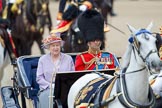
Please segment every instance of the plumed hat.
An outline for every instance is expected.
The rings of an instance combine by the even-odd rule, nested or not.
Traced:
[[[42,47],[43,48],[48,49],[48,46],[53,43],[57,42],[61,42],[61,45],[63,41],[62,40],[58,34],[53,34],[55,33],[51,34],[46,38],[42,40],[42,44],[43,42]]]
[[[84,38],[85,38],[86,42],[97,40],[101,40],[103,43],[104,39],[104,20],[100,13],[96,10],[87,10],[81,14],[78,19],[78,26],[80,30],[80,33],[81,31]]]

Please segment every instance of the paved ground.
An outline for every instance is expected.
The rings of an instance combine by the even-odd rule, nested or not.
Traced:
[[[123,55],[128,43],[127,39],[128,40],[130,33],[126,25],[128,23],[136,28],[144,28],[152,21],[154,22],[154,26],[152,29],[152,31],[157,32],[159,32],[159,27],[162,26],[162,12],[161,14],[162,6],[162,0],[116,0],[115,3],[115,11],[118,15],[115,17],[109,17],[109,23],[124,32],[125,32],[126,35],[124,35],[116,30],[112,27],[110,26],[111,31],[107,33],[106,34],[106,46],[105,50],[108,51],[114,52],[117,56],[121,56]],[[12,85],[12,81],[9,79],[12,77],[13,73],[12,66],[9,65],[5,70],[3,80],[1,81],[2,85],[2,86],[11,85]],[[50,4],[51,13],[53,22],[53,25],[56,25],[56,15],[58,4],[58,2],[51,1]],[[40,53],[36,44],[35,42],[33,46],[32,53],[34,55],[40,55]],[[44,36],[47,36],[48,33],[47,30]],[[0,108],[2,107],[2,104],[0,99]],[[27,108],[31,108],[30,104]]]

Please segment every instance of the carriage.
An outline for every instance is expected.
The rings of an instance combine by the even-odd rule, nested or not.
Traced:
[[[1,95],[3,103],[3,108],[21,108],[20,105],[23,108],[27,108],[25,99],[29,99],[32,101],[33,105],[34,108],[38,108],[38,98],[39,86],[36,81],[36,71],[38,63],[40,56],[22,56],[18,58],[13,66],[14,68],[14,75],[12,79],[13,81],[13,86],[6,86],[1,88]],[[88,73],[95,72],[99,72],[107,74],[113,75],[115,71],[115,69],[110,69],[108,70],[89,71],[67,72],[65,73],[58,73],[56,74],[55,87],[53,96],[55,96],[53,101],[55,104],[55,108],[67,108],[67,96],[70,88],[73,83],[79,78],[84,75]],[[71,55],[75,63],[75,58],[77,54],[78,53],[69,53],[69,55]],[[19,104],[18,95],[21,95],[21,105]],[[120,59],[120,58],[121,57],[117,58]]]
[[[147,71],[148,67],[151,68],[155,68],[153,69],[159,68],[162,64],[160,61],[155,44],[156,39],[152,34],[150,31],[152,24],[151,24],[145,29],[137,30],[132,27],[128,25],[129,28],[132,33],[131,37],[129,39],[129,43],[130,41],[129,47],[126,52],[126,55],[124,60],[124,64],[123,68],[124,68],[128,67],[127,71],[124,72],[126,73],[121,73],[118,75],[118,79],[122,79],[121,82],[123,88],[121,88],[122,90],[125,94],[123,98],[124,98],[126,105],[128,102],[128,107],[132,107],[136,106],[141,107],[149,107],[153,105],[155,100],[153,95],[151,91],[151,98],[148,99],[148,94],[150,95],[151,88],[150,90],[149,85],[149,83],[147,77],[149,73],[148,72],[150,71]],[[33,107],[37,108],[38,104],[38,99],[37,95],[39,90],[39,87],[35,80],[36,76],[37,62],[38,64],[39,57],[25,56],[21,56],[23,57],[19,57],[13,65],[14,67],[13,86],[14,87],[2,87],[1,91],[2,95],[2,98],[4,105],[5,108],[13,107],[17,108],[21,107],[20,106],[17,98],[18,94],[21,94],[22,108],[26,108],[26,104],[25,99],[29,99],[33,101]],[[70,91],[69,91],[73,85],[73,84],[77,84],[77,79],[83,76],[83,80],[85,78],[84,75],[89,72],[98,73],[98,72],[94,71],[85,71],[87,72],[79,71],[81,72],[73,73],[61,73],[56,75],[56,83],[54,93],[54,95],[49,96],[51,97],[55,96],[54,97],[55,106],[61,108],[67,108],[67,100],[69,101],[71,99],[67,99],[67,95]],[[111,107],[112,108],[120,107],[120,108],[123,107],[119,101],[119,99],[116,99],[116,100],[112,102]],[[114,73],[115,70],[100,70],[99,72],[109,73]],[[134,91],[135,89],[131,87],[132,85],[137,86],[134,88],[142,87],[137,90],[138,91],[139,91],[134,98],[134,95],[136,91]],[[125,83],[127,83],[126,85],[129,85],[128,92],[125,90]],[[125,77],[122,77],[127,75],[131,76],[131,78]],[[75,53],[74,55],[72,53],[72,56],[75,61]],[[113,93],[115,93],[117,89],[113,89]],[[129,99],[133,97],[133,102]],[[142,101],[139,101],[141,97],[142,95]],[[71,96],[72,100],[73,99],[75,98]],[[72,105],[73,103],[69,104],[68,105]],[[74,107],[70,107],[68,108],[72,108]],[[133,78],[134,80],[131,79]],[[137,84],[135,83],[138,82]],[[145,83],[140,83],[143,82]],[[128,96],[130,95],[131,97]]]

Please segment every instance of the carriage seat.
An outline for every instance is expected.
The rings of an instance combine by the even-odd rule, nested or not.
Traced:
[[[27,97],[29,99],[35,100],[35,97],[37,100],[37,95],[39,90],[39,86],[36,81],[36,73],[39,57],[23,56],[22,56],[17,59],[18,71],[18,84],[19,88],[21,88],[25,97]]]
[[[38,61],[40,57],[39,55],[39,57],[29,56],[22,56],[17,59],[18,71],[19,69],[18,74],[18,83],[20,84],[18,84],[21,89],[25,89],[23,90],[23,94],[29,99],[31,99],[35,96],[37,96],[39,90],[39,86],[37,82],[36,81],[36,73],[37,69]],[[74,62],[75,62],[75,58],[77,54],[75,53],[66,53],[71,56]]]

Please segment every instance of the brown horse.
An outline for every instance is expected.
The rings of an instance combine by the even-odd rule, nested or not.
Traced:
[[[94,0],[95,6],[98,10],[99,9],[104,18],[106,24],[108,24],[108,16],[107,18],[108,14],[110,14],[112,10],[112,0]]]
[[[18,56],[26,55],[30,55],[31,53],[31,49],[34,41],[36,41],[38,44],[41,54],[43,54],[45,53],[43,49],[41,47],[43,36],[44,31],[44,27],[48,22],[49,29],[51,29],[52,24],[50,16],[49,8],[48,7],[49,1],[47,0],[31,0],[27,2],[26,1],[22,1],[22,2],[16,4],[17,8],[18,9],[13,12],[14,11],[11,11],[13,4],[9,4],[8,15],[8,19],[10,19],[11,23],[11,33],[13,37],[14,42],[17,50]]]
[[[13,17],[16,19],[12,19],[10,20],[11,22],[11,34],[13,38],[13,40],[15,44],[17,51],[18,56],[26,55],[30,55],[31,53],[31,38],[32,38],[28,30],[27,25],[27,20],[25,18],[24,3],[26,3],[22,1],[21,3],[17,4],[16,5],[18,9],[13,12],[10,13],[13,13]]]
[[[41,48],[42,42],[44,32],[44,28],[47,24],[49,31],[51,31],[52,25],[51,17],[49,9],[49,0],[30,0],[25,4],[27,4],[26,9],[26,14],[28,22],[29,23],[32,37],[32,40],[33,42],[36,41],[38,45],[42,55],[43,53],[44,55],[44,49]]]

